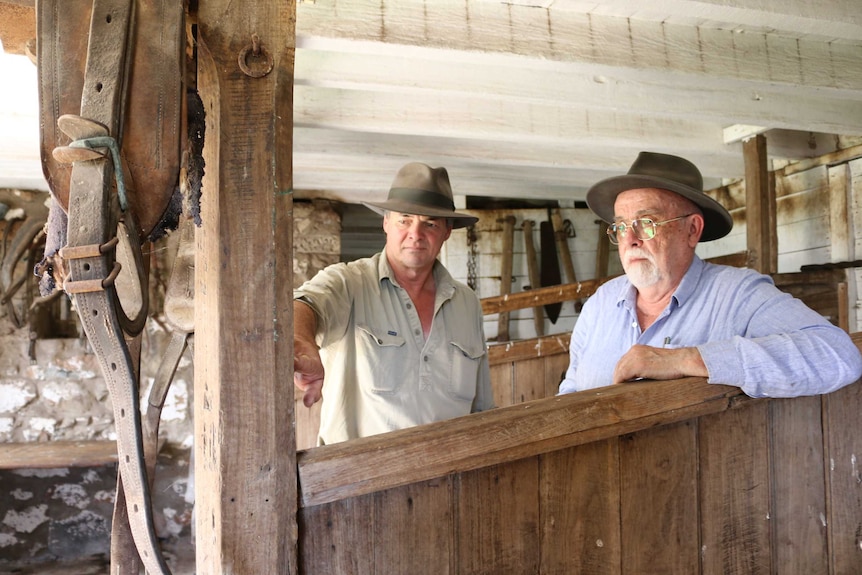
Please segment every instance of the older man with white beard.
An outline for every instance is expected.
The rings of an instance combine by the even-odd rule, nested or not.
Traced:
[[[751,397],[788,397],[828,393],[853,382],[862,375],[862,356],[847,334],[796,299],[776,288],[770,277],[751,270],[705,263],[694,253],[698,242],[723,238],[732,229],[732,218],[725,208],[704,193],[701,174],[691,162],[675,156],[642,151],[626,175],[609,178],[594,185],[587,193],[587,205],[608,224],[610,241],[617,245],[625,274],[602,285],[584,305],[571,336],[569,367],[559,389],[561,394],[642,379],[664,380],[690,376],[707,377],[709,383],[738,386]]]

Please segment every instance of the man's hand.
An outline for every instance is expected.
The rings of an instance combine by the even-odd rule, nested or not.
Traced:
[[[295,340],[294,345],[294,382],[296,387],[303,392],[303,402],[305,406],[310,408],[313,404],[320,400],[322,396],[322,389],[324,378],[324,369],[318,350],[315,345]]]
[[[613,379],[614,384],[640,379],[667,380],[690,376],[708,377],[708,372],[697,348],[691,347],[670,349],[653,347],[644,345],[635,345],[621,357],[614,370]]]

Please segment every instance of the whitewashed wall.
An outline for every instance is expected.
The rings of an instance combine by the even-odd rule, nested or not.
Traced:
[[[481,299],[501,295],[500,277],[502,270],[503,225],[500,220],[508,216],[515,216],[512,271],[513,279],[509,293],[520,293],[530,286],[523,223],[527,220],[533,220],[533,241],[537,254],[537,267],[541,261],[540,223],[548,219],[547,209],[520,209],[516,210],[461,210],[481,218],[475,227],[477,252],[476,291]],[[561,219],[570,221],[576,235],[567,239],[577,280],[595,279],[596,254],[599,237],[598,218],[588,209],[565,208],[560,210]],[[470,250],[466,229],[454,231],[441,252],[440,258],[457,280],[467,283],[467,268]],[[536,336],[532,308],[510,312],[509,331],[511,339],[528,339]],[[575,302],[565,302],[556,322],[552,324],[545,314],[545,334],[569,333],[573,328],[577,315]],[[496,340],[498,328],[498,314],[485,316],[485,333],[488,340]],[[622,273],[616,251],[612,249],[609,274]],[[561,276],[565,282],[562,254],[558,253]]]
[[[802,266],[852,261],[862,256],[862,158],[833,166],[822,165],[786,175],[778,171],[776,181],[778,252],[778,273],[799,272]],[[481,219],[476,225],[477,267],[477,291],[480,298],[500,295],[503,234],[502,218],[511,215],[516,217],[513,256],[513,281],[510,292],[519,293],[530,284],[525,251],[523,222],[528,219],[534,222],[534,246],[540,251],[539,224],[548,217],[545,209],[468,211]],[[743,182],[739,182],[709,192],[728,208],[734,218],[734,228],[727,237],[698,245],[697,254],[705,259],[741,252],[747,250],[745,187]],[[562,219],[571,221],[577,234],[568,242],[578,280],[594,279],[599,230],[596,216],[587,209],[561,209]],[[439,256],[455,278],[466,283],[469,252],[466,230],[455,230]],[[852,268],[847,271],[851,331],[862,331],[862,303],[857,286],[862,282],[862,268]],[[535,337],[532,308],[510,313],[510,339],[523,339]],[[545,318],[545,334],[570,333],[577,318],[575,302],[565,302],[555,325]],[[485,334],[489,341],[496,341],[498,326],[497,314],[485,316]],[[609,275],[622,273],[616,250],[611,245]],[[850,217],[844,217],[837,211],[841,193],[845,195]]]

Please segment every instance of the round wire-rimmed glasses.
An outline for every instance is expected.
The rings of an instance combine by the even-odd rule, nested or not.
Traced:
[[[612,245],[619,245],[621,237],[625,235],[626,232],[630,227],[636,238],[643,241],[653,240],[656,235],[658,226],[680,220],[695,214],[691,213],[666,220],[657,222],[649,218],[640,218],[632,220],[629,224],[622,222],[610,224],[606,231]]]

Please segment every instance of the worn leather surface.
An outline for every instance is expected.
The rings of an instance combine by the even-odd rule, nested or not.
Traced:
[[[122,141],[121,153],[126,165],[130,208],[136,215],[139,236],[145,239],[159,222],[168,205],[177,183],[180,166],[180,142],[182,133],[183,21],[183,3],[172,0],[136,0],[135,5],[132,60],[124,94],[126,111],[116,134]],[[69,145],[70,141],[57,127],[57,119],[64,114],[80,115],[93,0],[65,0],[61,2],[39,0],[37,8],[37,50],[40,111],[42,169],[54,198],[68,212],[71,165],[58,162],[52,155],[53,148]]]
[[[138,238],[149,233],[167,208],[177,182],[180,163],[182,41],[183,3],[164,0],[40,0],[37,4],[37,21],[42,163],[53,197],[68,213],[67,244],[59,253],[68,265],[68,275],[62,287],[73,297],[83,330],[99,362],[113,403],[119,464],[118,489],[112,537],[111,573],[137,573],[141,565],[151,574],[169,574],[155,534],[142,428],[138,379],[140,336],[129,331],[139,330],[143,322],[126,320],[117,291],[133,292],[134,281],[116,282],[119,258],[140,277],[145,277]],[[109,153],[102,157],[53,154],[55,148],[68,145],[71,140],[108,134],[121,146],[122,165],[116,166]],[[128,209],[120,214],[115,170],[125,174]],[[132,292],[133,305],[135,318],[147,318],[146,300]],[[71,165],[58,162],[56,158],[76,159]],[[139,281],[143,291],[147,281]]]

